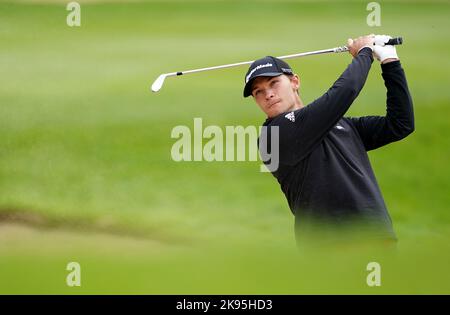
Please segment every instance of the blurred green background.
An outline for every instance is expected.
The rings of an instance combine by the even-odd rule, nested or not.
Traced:
[[[381,27],[368,27],[366,1],[81,1],[81,27],[69,27],[66,23],[68,1],[0,1],[0,293],[106,293],[195,294],[400,293],[450,293],[450,234],[449,133],[450,97],[449,22],[450,1],[381,1]],[[193,117],[203,117],[203,125],[259,125],[266,119],[251,99],[241,98],[246,66],[168,79],[159,94],[150,93],[149,87],[158,74],[255,59],[267,55],[283,55],[344,45],[347,38],[372,33],[404,36],[405,44],[397,49],[406,73],[415,106],[416,131],[406,139],[370,153],[370,157],[399,238],[398,251],[389,253],[372,248],[328,248],[306,254],[297,252],[293,232],[293,217],[275,179],[268,173],[259,172],[260,162],[174,162],[171,158],[171,129],[178,125],[193,126]],[[325,92],[351,61],[349,53],[293,59],[289,62],[302,79],[301,98],[307,104]],[[364,89],[347,115],[385,115],[385,90],[379,64],[375,61]],[[66,285],[66,264],[72,260],[82,264],[82,287],[72,289]],[[373,288],[366,286],[367,262],[376,260],[382,264],[382,287]]]

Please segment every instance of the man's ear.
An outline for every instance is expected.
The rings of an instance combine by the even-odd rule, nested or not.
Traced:
[[[298,75],[296,74],[294,74],[291,78],[291,85],[292,87],[295,91],[299,91],[300,87],[300,79]]]

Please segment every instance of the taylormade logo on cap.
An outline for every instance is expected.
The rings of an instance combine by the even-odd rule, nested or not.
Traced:
[[[272,63],[268,63],[266,64],[260,65],[251,70],[249,74],[246,77],[246,82],[244,83],[248,83],[249,79],[254,72],[262,68],[268,67],[272,67],[273,66]]]

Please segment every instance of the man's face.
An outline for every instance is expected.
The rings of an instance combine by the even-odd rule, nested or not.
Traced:
[[[252,95],[259,106],[266,114],[269,118],[274,117],[282,113],[295,109],[295,107],[298,102],[299,97],[296,91],[298,90],[300,85],[298,76],[296,75],[289,77],[285,75],[281,75],[276,77],[258,77],[254,79],[252,86]]]

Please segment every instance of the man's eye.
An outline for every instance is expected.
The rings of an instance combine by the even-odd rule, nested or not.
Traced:
[[[256,92],[255,90],[255,94],[254,92],[255,96],[260,94],[260,90],[257,90]]]

